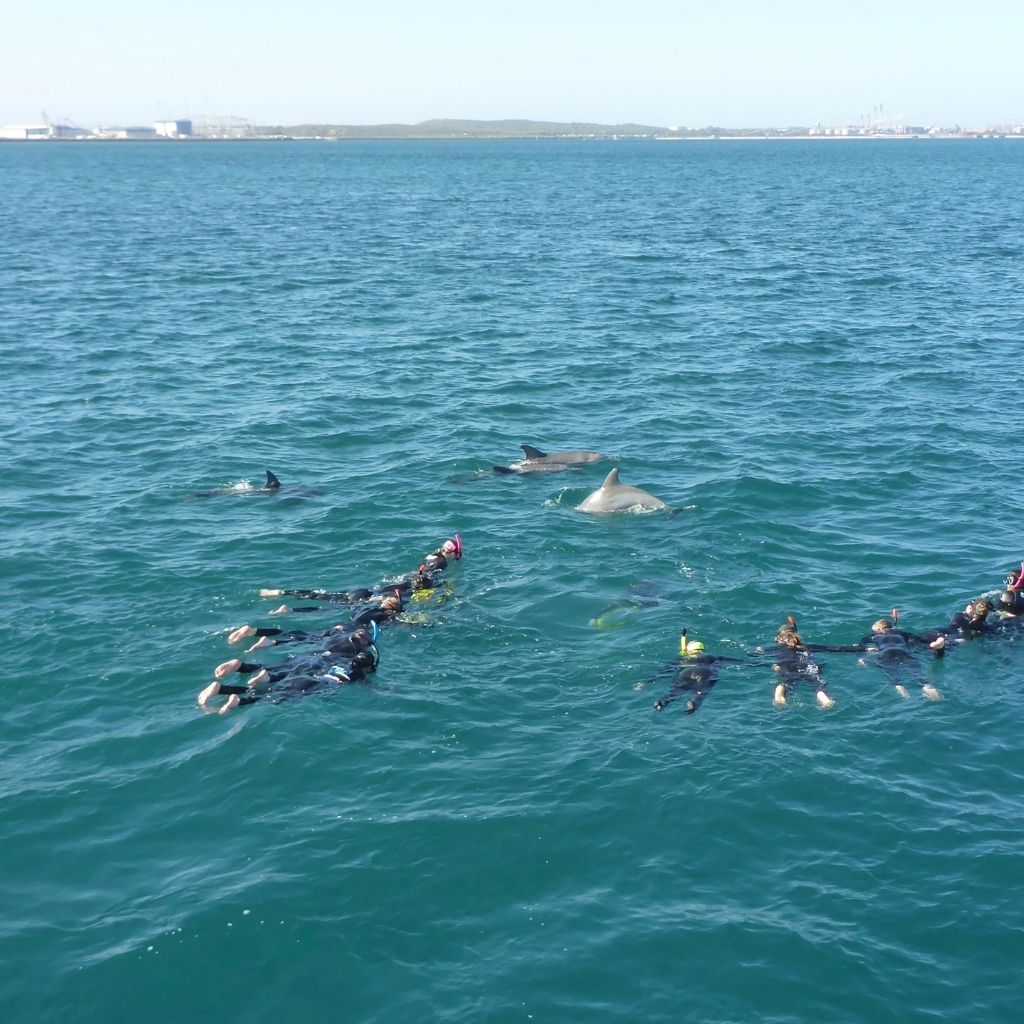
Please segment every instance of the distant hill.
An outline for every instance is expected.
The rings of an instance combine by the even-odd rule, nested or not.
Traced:
[[[510,138],[579,138],[650,137],[663,134],[668,130],[663,127],[631,124],[606,125],[583,122],[551,122],[516,119],[487,121],[483,120],[433,119],[412,125],[402,124],[355,125],[308,124],[288,126],[256,126],[257,134],[267,136],[285,136],[298,138],[375,139],[447,139],[470,138],[493,139]]]

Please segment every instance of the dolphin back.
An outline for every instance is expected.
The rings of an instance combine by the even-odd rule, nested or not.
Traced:
[[[547,454],[539,449],[528,445],[522,444],[524,445],[519,445],[525,454],[527,459],[539,459],[546,458]]]
[[[576,509],[585,512],[607,512],[622,511],[637,506],[650,509],[668,509],[667,504],[657,497],[642,489],[622,484],[619,479],[619,469],[615,468],[609,472],[600,488],[593,492]]]

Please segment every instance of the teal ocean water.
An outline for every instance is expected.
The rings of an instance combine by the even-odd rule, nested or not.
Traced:
[[[911,630],[937,625],[1021,560],[1019,411],[1024,329],[1024,144],[926,143],[459,143],[0,146],[0,341],[7,400],[0,409],[3,611],[9,668],[0,695],[0,1007],[7,1022],[395,1022],[1018,1022],[1024,1012],[1024,925],[1022,921],[1024,646],[1013,633],[978,639],[925,666],[943,700],[900,699],[879,669],[842,653],[822,658],[836,708],[823,713],[806,687],[775,708],[768,669],[727,669],[697,715],[652,710],[658,687],[633,688],[675,654],[680,626],[717,653],[743,655],[794,613],[808,641],[852,643],[895,604]],[[424,623],[387,630],[375,685],[205,716],[194,703],[237,624],[269,621],[260,586],[362,586],[406,570],[455,529],[468,550],[451,574],[455,596]],[[653,491],[681,512],[589,518],[573,510],[609,467],[501,478],[485,471],[518,458],[520,443],[614,454],[624,480]],[[268,467],[285,483],[279,494],[187,498],[196,491],[261,482]],[[590,625],[609,606],[633,600],[611,629]]]

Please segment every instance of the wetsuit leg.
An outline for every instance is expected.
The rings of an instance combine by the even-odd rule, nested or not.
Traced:
[[[238,685],[226,685],[222,684],[219,693],[229,695],[239,695],[238,705],[254,704],[265,697],[266,693],[258,693],[255,688],[250,686]]]
[[[902,650],[882,651],[877,662],[893,684],[898,688],[910,684],[921,686],[927,685],[928,681],[920,665],[913,656]]]
[[[275,646],[293,643],[299,643],[321,639],[324,633],[299,630],[292,630],[286,631],[280,628],[268,627],[256,628],[255,637],[275,637]]]
[[[697,668],[688,668],[681,671],[677,676],[675,681],[666,695],[655,702],[655,708],[661,711],[680,698],[682,694],[688,691],[694,691],[694,697],[688,702],[686,712],[691,713],[695,712],[717,680],[716,676],[711,672]]]

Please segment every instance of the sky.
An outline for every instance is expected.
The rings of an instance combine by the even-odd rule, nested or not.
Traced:
[[[969,128],[1024,122],[1024,0],[815,0],[619,0],[434,1],[382,0],[175,0],[174,4],[133,0],[36,0],[0,10],[0,125],[65,120],[83,127],[147,124],[165,118],[234,115],[260,125],[413,123],[432,118],[527,119],[697,127],[770,127],[853,124],[876,120]]]

